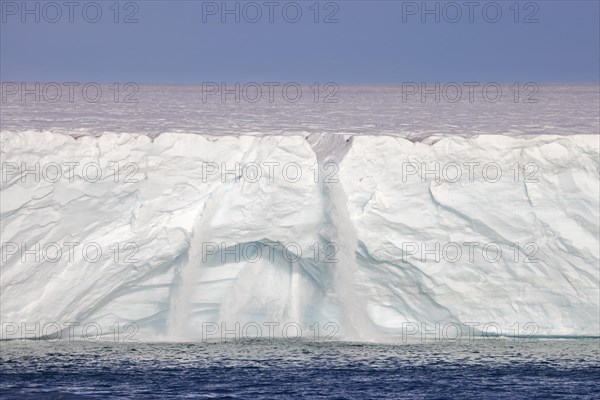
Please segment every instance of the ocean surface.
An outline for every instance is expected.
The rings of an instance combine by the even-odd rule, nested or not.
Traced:
[[[453,398],[549,399],[556,398],[591,399],[600,397],[600,341],[596,339],[532,339],[526,340],[494,339],[487,340],[389,345],[334,342],[326,343],[271,341],[203,343],[137,343],[117,344],[109,342],[60,342],[24,341],[2,342],[0,388],[5,399],[53,398],[58,399],[101,398],[285,398],[295,396],[310,398]]]

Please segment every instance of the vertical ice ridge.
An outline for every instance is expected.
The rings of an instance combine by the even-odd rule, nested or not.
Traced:
[[[189,246],[187,263],[183,264],[179,277],[179,284],[171,300],[169,320],[169,330],[168,334],[171,339],[182,340],[191,339],[187,336],[188,330],[186,321],[190,318],[192,313],[191,300],[194,289],[204,263],[203,250],[203,242],[210,234],[210,221],[217,208],[219,196],[213,192],[206,201],[205,205],[197,218],[193,228]]]
[[[339,165],[352,146],[353,138],[352,136],[328,134],[322,133],[324,134],[314,134],[310,135],[306,138],[311,147],[316,154],[317,160],[320,164],[330,163],[335,163]]]
[[[327,240],[331,241],[338,250],[336,254],[336,262],[333,281],[333,288],[342,310],[343,334],[350,340],[374,340],[373,324],[368,314],[366,300],[362,297],[357,285],[357,278],[358,266],[357,261],[358,237],[347,208],[348,199],[338,175],[339,165],[352,146],[352,137],[347,138],[343,135],[330,135],[322,134],[309,136],[307,140],[316,154],[322,177],[329,176],[320,180],[325,201],[324,218],[325,216],[324,232]],[[330,164],[335,164],[336,174],[332,176],[326,172],[331,172]]]
[[[348,200],[340,182],[335,183],[323,183],[323,190],[326,201],[326,214],[327,218],[325,234],[338,250],[336,256],[337,262],[334,269],[333,288],[342,308],[342,317],[344,333],[347,339],[354,340],[375,340],[373,325],[367,310],[367,299],[362,296],[357,284],[357,278],[358,266],[357,261],[358,239],[357,234],[349,215],[347,207]]]

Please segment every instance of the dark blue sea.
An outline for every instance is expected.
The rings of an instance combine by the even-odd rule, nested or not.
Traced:
[[[549,399],[560,398],[585,399],[600,398],[600,339],[533,339],[526,341],[496,340],[480,340],[465,342],[421,343],[393,345],[334,342],[326,343],[268,341],[215,343],[141,343],[14,341],[0,342],[0,391],[2,399],[78,399],[147,398],[151,399],[208,398],[266,399],[291,397],[345,399],[406,398]]]

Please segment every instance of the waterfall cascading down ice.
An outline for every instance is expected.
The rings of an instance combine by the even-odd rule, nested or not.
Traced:
[[[198,340],[201,336],[204,323],[222,325],[231,328],[237,325],[254,324],[262,322],[293,323],[305,330],[311,323],[303,324],[302,295],[304,288],[302,260],[291,261],[282,257],[283,251],[294,251],[294,249],[286,249],[277,236],[271,238],[251,235],[253,229],[262,230],[263,226],[255,225],[247,229],[241,229],[239,233],[216,238],[218,229],[212,227],[213,220],[225,222],[228,216],[218,215],[224,198],[239,195],[246,190],[254,190],[258,185],[241,180],[241,167],[233,174],[232,165],[224,165],[222,170],[228,172],[221,177],[215,176],[217,186],[219,182],[227,184],[220,194],[218,189],[209,188],[205,190],[214,190],[193,225],[186,263],[182,267],[175,280],[170,304],[168,338],[176,340]],[[264,268],[268,270],[279,270],[282,275],[289,277],[285,285],[278,286],[283,296],[279,297],[276,305],[272,299],[261,298],[260,292],[256,293],[250,287],[260,282],[260,271]],[[237,274],[226,278],[218,277],[216,281],[229,282],[229,300],[216,305],[212,300],[210,291],[215,282],[215,273],[219,274],[218,270],[238,270]],[[246,246],[258,246],[267,254],[275,254],[274,259],[264,255],[257,265],[247,260]],[[243,165],[245,157],[251,157],[252,151],[257,146],[252,146],[239,158],[239,164]],[[206,254],[207,246],[218,246],[215,254]],[[242,218],[247,210],[240,208]],[[302,238],[292,237],[294,243]]]
[[[324,236],[337,248],[335,269],[333,275],[333,289],[341,307],[342,315],[340,320],[342,324],[341,329],[345,338],[349,340],[375,340],[375,335],[373,324],[368,314],[366,301],[361,295],[362,291],[358,289],[357,280],[358,265],[356,260],[358,244],[358,238],[348,212],[347,205],[348,200],[337,174],[339,170],[339,165],[352,144],[352,138],[347,138],[342,135],[311,135],[308,140],[316,154],[319,165],[323,193],[325,200],[325,212],[324,217],[325,223]]]
[[[324,183],[323,188],[326,199],[327,222],[329,226],[324,233],[338,250],[336,254],[336,262],[333,281],[333,287],[336,296],[341,306],[342,316],[340,320],[342,324],[341,328],[344,339],[356,341],[371,341],[376,339],[372,321],[369,317],[366,302],[357,284],[357,276],[358,268],[356,260],[356,254],[358,246],[358,238],[352,224],[346,207],[347,199],[339,183]]]
[[[291,266],[290,289],[291,296],[290,297],[290,320],[300,323],[303,321],[302,309],[301,286],[301,267],[298,263],[294,261]]]
[[[219,202],[214,201],[213,192],[206,201],[205,206],[196,219],[190,240],[187,262],[183,266],[179,274],[178,285],[175,289],[171,301],[169,313],[168,338],[171,340],[181,341],[194,340],[194,336],[190,335],[190,327],[188,323],[192,313],[192,303],[193,293],[196,288],[196,283],[202,272],[205,257],[204,253],[204,245],[206,238],[210,238],[210,223]]]

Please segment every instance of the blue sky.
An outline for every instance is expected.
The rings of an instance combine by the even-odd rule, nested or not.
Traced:
[[[296,2],[288,7],[284,0],[273,6],[273,22],[269,22],[269,9],[263,0],[256,1],[262,14],[256,23],[249,22],[257,17],[256,10],[243,1],[238,3],[240,22],[235,22],[235,14],[226,15],[226,23],[222,22],[222,2],[182,1],[154,1],[120,2],[116,16],[113,1],[80,2],[72,11],[73,22],[69,21],[69,10],[59,1],[61,16],[43,2],[28,1],[28,6],[33,12],[23,16],[22,3],[2,0],[2,8],[0,73],[3,81],[123,81],[166,83],[189,83],[209,81],[315,81],[391,83],[409,81],[473,81],[598,82],[600,70],[600,1],[520,1],[516,15],[514,1],[478,2],[470,16],[464,1],[457,1],[462,16],[458,17],[457,8],[444,2],[428,1],[426,6],[434,11],[421,20],[422,2],[345,0],[318,3],[318,14],[313,0]],[[292,23],[298,6],[303,13],[298,22]],[[97,6],[103,11],[97,23],[93,22]],[[503,11],[497,22],[493,23],[498,6]],[[435,21],[436,2],[439,8],[439,22]],[[136,23],[123,23],[128,14]],[[227,8],[235,9],[237,2],[228,2]],[[86,7],[86,21],[82,8],[87,3],[95,3]],[[323,23],[327,15],[332,23]]]

